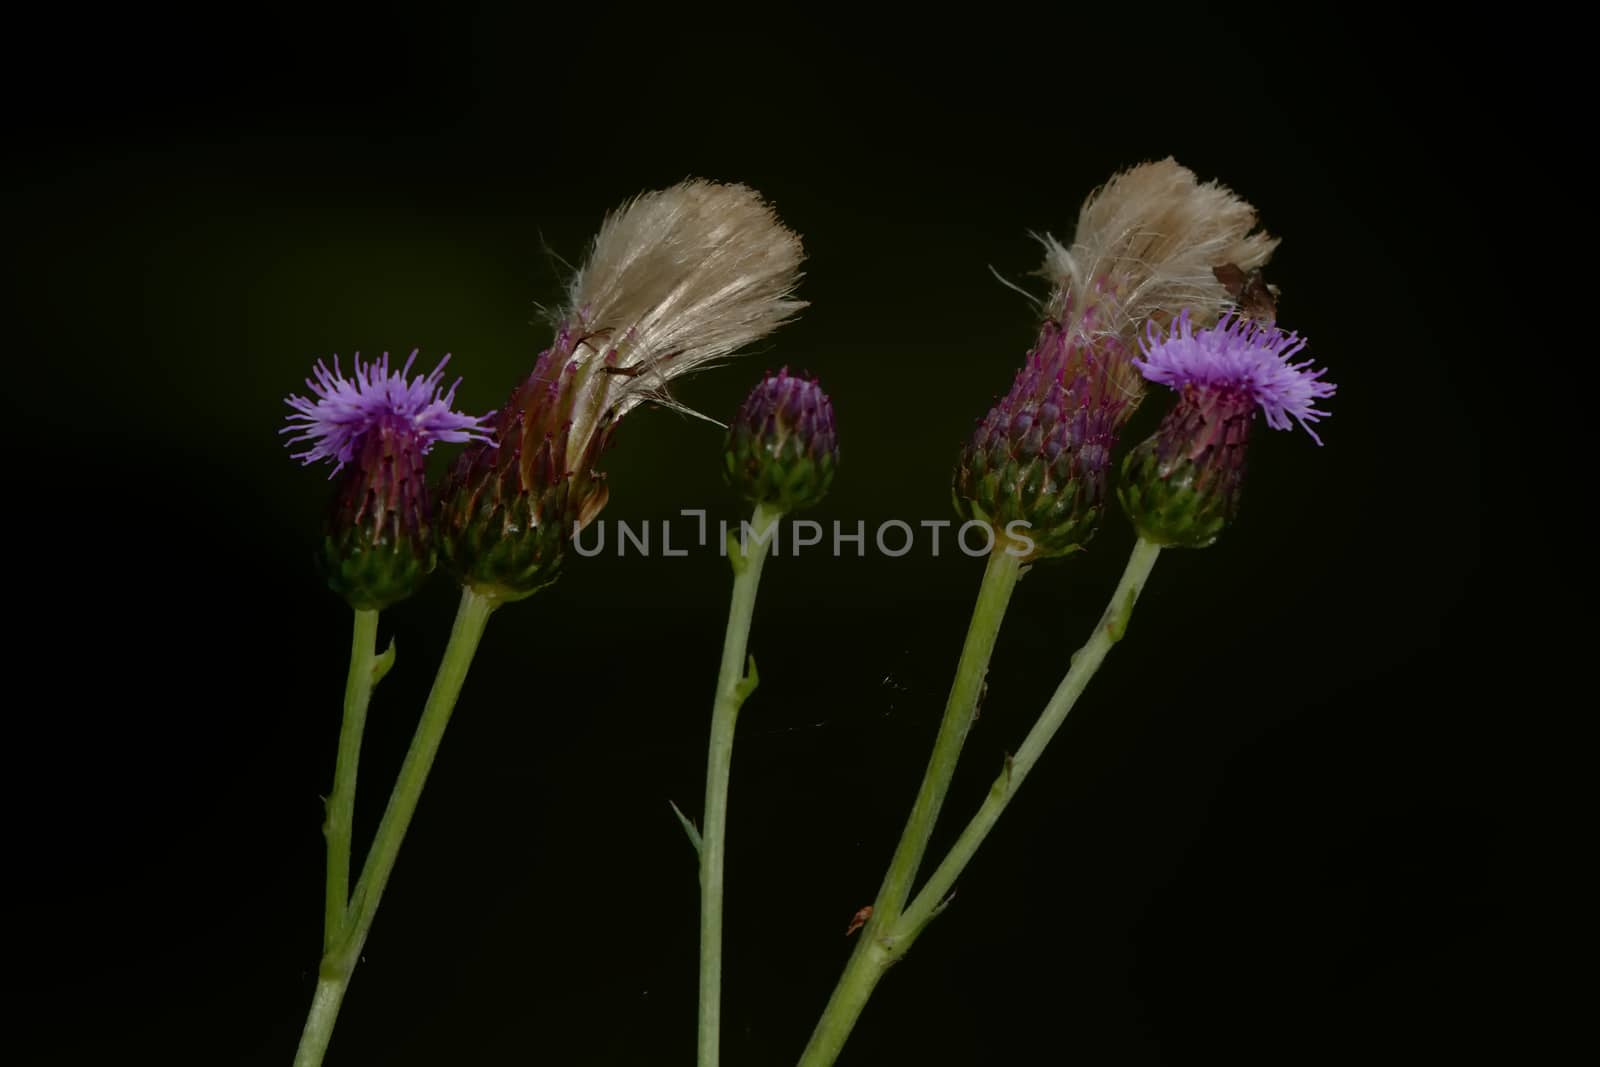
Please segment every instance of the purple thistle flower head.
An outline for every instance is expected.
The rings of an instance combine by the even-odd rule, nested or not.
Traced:
[[[840,456],[831,401],[815,379],[790,375],[786,366],[776,374],[768,373],[749,393],[728,430],[724,452],[725,478],[748,503],[787,513],[818,505],[827,494]]]
[[[492,441],[484,424],[491,416],[469,416],[451,410],[460,379],[442,391],[443,371],[450,358],[447,354],[429,374],[411,379],[408,374],[417,356],[415,349],[400,370],[391,372],[387,352],[379,360],[363,362],[357,353],[352,378],[344,377],[336,355],[332,369],[319,360],[306,384],[313,397],[292,395],[285,400],[294,411],[281,433],[295,433],[286,444],[308,443],[306,450],[291,454],[306,466],[325,459],[334,462],[334,474],[359,456],[363,437],[375,427],[400,423],[407,428],[419,453],[427,453],[435,442]]]
[[[1076,311],[1068,296],[1058,297],[1068,324],[1048,318],[1010,390],[981,420],[957,462],[953,490],[957,510],[965,519],[984,522],[997,532],[1022,522],[1035,546],[1034,558],[1062,557],[1083,547],[1094,534],[1101,516],[1111,456],[1120,429],[1137,405],[1143,384],[1132,368],[1133,339],[1097,331],[1097,310]]]
[[[1322,442],[1310,425],[1329,413],[1314,406],[1316,401],[1334,394],[1336,386],[1321,379],[1326,369],[1313,369],[1310,359],[1294,364],[1290,359],[1304,348],[1307,342],[1296,333],[1284,333],[1272,324],[1252,321],[1229,311],[1214,327],[1195,331],[1187,308],[1172,323],[1165,337],[1153,321],[1140,345],[1144,357],[1133,364],[1148,381],[1160,383],[1182,393],[1187,385],[1208,392],[1225,392],[1238,396],[1261,409],[1269,426],[1281,430],[1292,429],[1291,419],[1298,421],[1319,446]]]

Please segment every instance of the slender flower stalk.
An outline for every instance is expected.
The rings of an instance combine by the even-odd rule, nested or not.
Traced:
[[[735,577],[714,701],[708,750],[703,822],[699,842],[701,900],[697,1040],[698,1067],[715,1067],[720,1058],[722,919],[728,795],[736,724],[740,709],[759,683],[755,660],[746,651],[758,588],[772,533],[782,514],[758,504],[749,523],[752,535],[744,545],[730,545],[730,558],[734,560]]]
[[[296,1067],[318,1067],[322,1062],[344,997],[426,781],[474,655],[495,603],[469,590],[464,590],[450,638],[418,725],[346,911],[338,936],[324,953],[318,972],[318,984],[294,1062]]]
[[[933,918],[945,905],[955,881],[990,831],[1110,649],[1123,635],[1140,592],[1161,549],[1139,540],[1117,588],[1092,636],[1073,658],[1071,668],[1021,748],[1009,758],[981,808],[915,898],[879,931],[872,943],[865,940],[856,947],[863,966],[847,970],[800,1063],[805,1066],[833,1064],[866,1003],[886,969],[904,955]]]
[[[728,432],[723,460],[726,480],[754,510],[745,536],[730,536],[728,545],[735,577],[711,721],[702,832],[690,835],[699,851],[701,902],[697,1059],[698,1067],[715,1067],[720,1057],[722,921],[728,797],[736,723],[741,707],[759,683],[755,662],[746,650],[763,565],[782,514],[820,504],[830,486],[839,456],[831,402],[815,381],[790,376],[786,369],[764,378],[746,398]]]
[[[907,930],[901,917],[971,723],[992,650],[1022,564],[1077,552],[1092,538],[1104,509],[1111,455],[1118,433],[1143,396],[1143,380],[1135,366],[1139,330],[1145,323],[1170,321],[1188,306],[1214,319],[1231,297],[1214,269],[1226,263],[1251,271],[1266,262],[1278,241],[1255,230],[1255,209],[1218,183],[1200,183],[1192,172],[1169,159],[1123,171],[1085,199],[1071,246],[1047,237],[1044,273],[1053,282],[1037,342],[1008,392],[981,421],[957,462],[953,496],[961,517],[990,525],[995,544],[929,764],[896,851],[858,942],[800,1062],[807,1065],[832,1064],[884,969],[905,951]]]
[[[977,714],[990,660],[1009,601],[1023,571],[1018,555],[1007,546],[990,553],[938,735],[904,831],[880,889],[868,929],[875,923],[880,931],[892,928],[904,904],[947,795],[965,738]],[[871,939],[863,932],[862,943]]]
[[[342,932],[348,902],[353,818],[358,765],[367,712],[372,692],[394,661],[393,643],[380,657],[375,650],[379,612],[359,609],[354,611],[352,646],[333,788],[328,798],[325,831],[327,847],[327,870],[325,892],[324,953],[334,948]]]
[[[1123,638],[1136,604],[1162,549],[1140,538],[1135,545],[1116,588],[1089,639],[1071,658],[1069,670],[1018,750],[1008,758],[978,812],[903,913],[900,924],[900,949],[902,953],[946,904],[957,880],[1039,759],[1113,646]]]
[[[978,708],[987,669],[1010,598],[1022,573],[1020,554],[999,547],[989,557],[932,754],[906,824],[863,930],[800,1060],[802,1066],[833,1064],[877,983],[900,954],[900,918],[953,777],[959,755]]]

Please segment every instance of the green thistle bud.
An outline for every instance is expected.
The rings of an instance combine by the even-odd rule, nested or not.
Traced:
[[[786,367],[774,375],[769,373],[747,396],[727,434],[724,459],[726,480],[749,504],[787,513],[811,507],[826,497],[838,460],[838,449],[831,402],[816,381],[790,376]]]

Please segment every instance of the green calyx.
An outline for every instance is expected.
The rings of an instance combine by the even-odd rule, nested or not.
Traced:
[[[960,518],[988,523],[999,537],[1013,527],[1023,532],[1035,547],[1028,560],[1061,557],[1082,548],[1096,531],[1102,513],[1103,473],[1077,470],[1074,456],[1063,451],[1052,461],[1039,454],[1027,459],[1014,454],[1002,444],[990,449],[975,445],[964,450],[956,470],[952,494],[955,508]]]
[[[419,589],[434,569],[436,556],[431,537],[424,531],[420,537],[390,536],[393,531],[355,527],[342,530],[330,529],[324,536],[320,561],[329,587],[357,610],[381,610],[410,597]]]
[[[1117,491],[1122,507],[1142,538],[1154,544],[1166,547],[1202,548],[1214,543],[1235,515],[1236,505],[1231,496],[1206,491],[1198,469],[1193,462],[1185,461],[1174,464],[1162,464],[1152,441],[1145,441],[1128,454],[1122,468],[1122,481]]]
[[[742,442],[731,442],[724,456],[724,473],[729,484],[751,505],[761,504],[779,512],[788,513],[814,506],[824,498],[831,484],[834,472],[832,456],[810,457],[794,447],[771,451],[755,438]]]

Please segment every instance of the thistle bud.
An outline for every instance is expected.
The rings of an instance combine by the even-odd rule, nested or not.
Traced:
[[[774,375],[769,373],[747,396],[727,433],[724,458],[726,479],[747,503],[787,514],[819,504],[830,487],[839,456],[831,402],[816,381],[790,376],[786,367]]]
[[[486,441],[481,417],[465,416],[450,410],[458,382],[442,395],[441,380],[447,356],[430,374],[413,380],[408,378],[415,352],[400,371],[391,374],[387,356],[366,364],[357,355],[352,379],[343,378],[336,356],[332,371],[320,361],[307,384],[314,399],[292,395],[286,402],[295,410],[284,432],[298,433],[289,443],[310,442],[309,448],[295,455],[306,464],[328,459],[335,464],[336,490],[323,541],[321,563],[331,588],[357,610],[378,610],[411,596],[431,572],[436,558],[430,502],[422,459],[435,442]]]
[[[983,419],[959,458],[954,483],[955,506],[964,519],[988,522],[999,538],[1012,523],[1022,522],[1035,546],[1031,559],[1065,555],[1085,545],[1097,527],[1105,500],[1110,455],[1120,430],[1143,396],[1143,381],[1132,365],[1140,323],[1169,321],[1186,305],[1211,318],[1228,304],[1229,293],[1213,271],[1217,263],[1253,270],[1265,262],[1278,242],[1255,232],[1255,210],[1219,184],[1198,182],[1193,174],[1170,159],[1121,172],[1084,202],[1070,247],[1047,237],[1044,271],[1053,284],[1039,338],[1008,394]]]
[[[1100,387],[1094,364],[1103,357],[1049,321],[1006,397],[996,404],[980,424],[958,460],[954,489],[957,511],[966,519],[986,522],[999,533],[1014,523],[1023,523],[1036,546],[1033,559],[1064,555],[1082,546],[1094,532],[1102,510],[1111,445],[1130,404]]]
[[[642,195],[607,217],[559,315],[555,340],[496,417],[496,444],[476,445],[460,457],[444,490],[441,517],[442,552],[462,583],[500,601],[524,598],[556,579],[569,540],[600,513],[608,497],[598,463],[622,417],[648,400],[681,409],[666,390],[670,380],[706,366],[773,331],[805,305],[792,298],[802,254],[799,240],[752,189],[696,180]]]
[[[1212,544],[1237,514],[1251,423],[1258,407],[1274,429],[1290,429],[1294,418],[1320,446],[1321,442],[1309,425],[1327,414],[1313,403],[1334,393],[1336,386],[1321,380],[1325,371],[1289,361],[1307,342],[1274,326],[1227,315],[1213,328],[1195,331],[1187,312],[1174,321],[1166,337],[1152,324],[1143,345],[1143,360],[1134,364],[1146,379],[1178,389],[1179,399],[1156,433],[1133,449],[1124,461],[1118,495],[1124,509],[1143,539],[1164,546],[1200,548]]]

